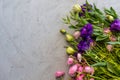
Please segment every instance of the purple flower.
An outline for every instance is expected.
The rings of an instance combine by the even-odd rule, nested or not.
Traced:
[[[88,12],[91,11],[92,5],[90,4],[83,4],[81,7],[83,12],[88,11]]]
[[[112,31],[120,31],[120,20],[118,19],[117,19],[113,21],[110,26],[111,26],[110,29]]]
[[[84,4],[81,6],[82,12],[79,13],[79,16],[84,16],[85,12],[88,11],[88,12],[92,11],[91,8],[92,10],[92,5],[90,4]]]
[[[83,40],[81,41],[80,42],[77,47],[78,47],[79,52],[83,53],[85,51],[89,49],[89,45],[91,45],[86,41]]]
[[[78,52],[82,53],[89,49],[91,45],[91,43],[94,41],[90,38],[86,40],[81,40],[79,43],[77,47],[78,47]]]
[[[80,30],[81,34],[80,36],[85,39],[89,39],[91,36],[93,32],[93,29],[92,24],[89,23],[87,24]]]

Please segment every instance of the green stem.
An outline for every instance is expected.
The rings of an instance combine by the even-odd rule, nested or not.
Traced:
[[[90,66],[90,65],[84,57],[82,55],[83,60],[84,59],[88,66]]]
[[[103,80],[103,79],[95,76],[89,75],[89,77],[90,77],[98,79]]]

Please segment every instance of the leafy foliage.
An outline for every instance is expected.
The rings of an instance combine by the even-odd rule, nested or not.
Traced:
[[[97,8],[95,4],[93,4],[93,6],[92,11],[86,11],[82,17],[81,15],[80,17],[79,12],[70,11],[70,15],[65,18],[63,18],[64,23],[68,25],[70,29],[80,30],[85,24],[90,23],[93,25],[93,33],[92,37],[95,41],[95,46],[91,48],[87,51],[83,55],[88,63],[90,65],[94,67],[95,69],[95,75],[93,76],[91,76],[95,78],[95,80],[120,80],[120,48],[120,33],[113,32],[109,34],[106,34],[103,32],[104,28],[109,27],[110,27],[111,22],[106,18],[106,15],[114,16],[112,17],[117,20],[118,16],[115,10],[111,7],[108,9],[105,8],[103,13],[100,9]],[[77,51],[77,45],[81,39],[80,37],[77,41],[76,39],[74,44],[74,42],[70,42],[69,41],[70,45],[74,46]],[[109,40],[109,38],[111,35],[111,34],[116,36],[117,37],[117,41],[114,42]],[[107,50],[106,45],[109,45],[107,44],[115,46],[114,47],[113,50],[110,52]],[[89,4],[87,1],[86,4]]]

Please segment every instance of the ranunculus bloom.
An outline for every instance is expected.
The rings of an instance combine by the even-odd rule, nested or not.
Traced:
[[[62,71],[57,71],[55,74],[56,79],[57,78],[62,76],[66,73]]]
[[[73,58],[68,58],[67,63],[69,65],[73,64],[74,60]]]
[[[77,72],[78,66],[76,63],[75,65],[71,66],[69,70],[69,75],[71,76],[75,76],[73,75]]]
[[[80,74],[82,75],[76,77],[76,80],[83,80],[83,79],[85,75],[84,74]]]
[[[94,73],[94,68],[89,66],[85,66],[84,70],[86,73],[90,73],[92,76]]]
[[[117,19],[113,21],[110,26],[110,30],[113,31],[120,31],[120,20],[118,19]]]
[[[89,23],[85,25],[80,31],[80,33],[81,31],[80,36],[85,39],[90,38],[93,32],[93,29],[92,24]]]

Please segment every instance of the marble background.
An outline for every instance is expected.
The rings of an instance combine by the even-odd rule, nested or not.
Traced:
[[[66,45],[66,43],[63,36],[59,33],[59,29],[63,28],[68,29],[66,25],[64,25],[61,19],[63,17],[68,14],[73,5],[73,4],[78,3],[82,4],[86,0],[0,0],[0,80],[55,80],[54,76],[54,72],[58,70],[62,70],[67,72],[68,68],[66,61],[67,57],[65,53],[64,45]],[[97,6],[102,9],[105,7],[109,8],[107,7],[113,6],[117,11],[120,15],[120,3],[116,0],[87,0],[91,3],[95,2]],[[68,77],[67,74],[65,80],[67,80],[66,78]]]

